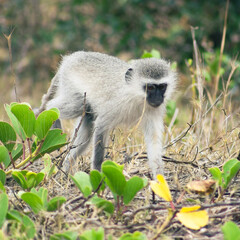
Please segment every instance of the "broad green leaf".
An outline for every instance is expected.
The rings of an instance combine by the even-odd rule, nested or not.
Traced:
[[[103,191],[105,189],[105,185],[103,181],[101,180],[103,180],[103,176],[102,175],[99,171],[95,170],[92,170],[90,173],[90,179],[92,186],[94,192],[97,188],[98,188],[100,183],[102,182],[102,184],[98,192]]]
[[[49,131],[44,141],[40,151],[39,154],[32,160],[35,160],[39,158],[45,154],[46,153],[50,153],[60,148],[68,143],[67,140],[67,135],[62,133],[62,130],[60,129],[54,129]]]
[[[0,193],[3,193],[1,192],[5,193],[6,191],[6,190],[2,182],[0,180]]]
[[[12,126],[6,122],[0,122],[0,140],[8,150],[9,151],[11,152],[13,150],[16,140],[16,134]]]
[[[18,143],[14,149],[13,149],[11,153],[12,153],[12,157],[14,161],[17,160],[21,155],[22,157],[23,151],[23,145],[19,143]]]
[[[4,186],[6,179],[6,174],[1,168],[0,170],[0,181]]]
[[[228,188],[227,187],[232,179],[234,177],[235,177],[238,172],[240,168],[240,161],[237,159],[232,159],[228,161],[224,164],[223,168],[223,172],[222,176],[223,174],[224,184],[224,188]]]
[[[123,235],[118,239],[120,240],[147,240],[147,239],[146,235],[140,232],[137,231],[133,233],[127,233]]]
[[[58,114],[58,118],[60,116],[60,112],[58,108],[52,108],[48,110],[50,110],[56,112]]]
[[[13,127],[15,131],[21,139],[25,141],[26,139],[26,135],[23,128],[17,118],[12,112],[11,110],[11,106],[14,106],[14,104],[8,105],[6,103],[5,108],[5,109],[12,123]],[[19,103],[15,103],[15,105],[17,104]]]
[[[144,186],[144,180],[137,176],[134,176],[126,182],[126,185],[124,189],[123,196],[123,201],[125,205],[126,205],[132,201],[132,200],[135,196],[137,192],[141,190]]]
[[[217,181],[220,186],[222,185],[222,173],[218,167],[211,167],[213,168],[209,168],[209,171],[212,175],[213,179]]]
[[[90,176],[87,173],[80,171],[81,172],[77,172],[74,176],[70,176],[71,178],[82,193],[83,194],[85,198],[89,196],[92,192],[92,185],[90,180]]]
[[[48,203],[47,207],[47,211],[55,211],[59,209],[64,202],[66,202],[66,198],[61,196],[57,196],[59,197],[55,197],[51,199]]]
[[[35,132],[38,138],[41,140],[45,138],[53,123],[58,119],[59,115],[55,110],[46,110],[39,114],[39,115],[36,121],[35,128]]]
[[[103,167],[107,166],[111,166],[116,168],[120,170],[122,172],[123,172],[124,166],[125,165],[120,165],[110,160],[105,160],[107,161],[104,161],[102,165]]]
[[[10,165],[11,161],[8,151],[6,147],[2,145],[0,145],[0,163],[2,162],[4,165],[6,169],[9,165]]]
[[[44,173],[40,172],[41,173],[37,173],[31,172],[30,171],[26,173],[26,177],[28,186],[28,189],[32,189],[30,188],[35,187],[44,179]]]
[[[182,224],[187,227],[191,229],[197,230],[204,226],[208,224],[208,222],[209,218],[207,212],[204,210],[199,210],[201,206],[193,206],[189,207],[183,207],[177,215],[177,217]]]
[[[34,238],[36,231],[35,226],[32,220],[27,216],[15,210],[9,210],[7,214],[7,219],[12,220],[10,219],[15,220],[20,223],[22,225],[20,229],[21,232],[25,232],[28,239]]]
[[[155,49],[152,49],[151,52],[153,58],[158,58],[158,60],[161,56],[159,51]]]
[[[168,201],[172,201],[172,197],[167,183],[163,176],[159,174],[158,176],[157,174],[157,178],[158,182],[152,181],[150,182],[150,186],[151,188],[155,193],[156,194],[161,197],[165,200]]]
[[[66,231],[68,232],[53,234],[55,235],[50,236],[50,240],[77,240],[78,234],[77,232],[71,231]]]
[[[117,167],[104,164],[102,164],[102,171],[106,177],[105,181],[108,186],[112,192],[118,194],[116,195],[122,196],[123,194],[126,183],[126,181],[125,177],[119,168],[117,168]]]
[[[106,200],[98,197],[96,196],[95,196],[91,199],[91,203],[95,205],[96,205],[97,208],[101,209],[106,212],[110,214],[113,214],[114,210],[114,206],[112,202]]]
[[[24,189],[28,189],[28,184],[25,178],[25,176],[24,171],[22,171],[16,170],[12,172],[12,176],[15,181]]]
[[[240,230],[238,226],[234,222],[230,221],[229,221],[227,222],[226,222],[222,228],[221,228],[224,235],[224,240],[240,240]]]
[[[87,231],[86,231],[78,238],[81,240],[104,240],[104,230],[103,228],[99,228],[97,231],[94,229]]]
[[[143,55],[140,57],[144,59],[145,58],[155,58],[159,59],[161,56],[159,51],[155,49],[152,49],[151,52],[147,52],[145,49]]]
[[[6,218],[6,215],[8,211],[8,197],[6,193],[0,193],[0,214],[1,212],[0,217],[0,227],[1,229],[3,225]]]
[[[48,190],[45,188],[41,187],[38,191],[34,188],[31,189],[31,192],[37,194],[35,195],[39,196],[42,201],[44,209],[46,209],[48,204],[47,198],[48,194]]]
[[[37,195],[36,194],[31,192],[26,192],[28,193],[24,193],[21,195],[21,199],[29,205],[35,214],[38,214],[39,211],[44,210],[43,202],[41,198]]]
[[[20,123],[25,133],[28,138],[31,138],[34,132],[35,124],[35,120],[36,122],[35,116],[30,106],[27,106],[29,105],[18,103],[20,104],[15,104],[15,105],[11,107],[11,112],[13,113]]]

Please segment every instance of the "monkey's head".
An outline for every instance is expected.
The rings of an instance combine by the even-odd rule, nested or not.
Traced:
[[[176,86],[176,73],[172,71],[170,67],[170,63],[169,63],[162,59],[149,58],[145,59],[135,60],[131,61],[131,68],[128,69],[125,75],[125,79],[128,84],[132,84],[136,90],[137,95],[146,98],[148,104],[152,107],[156,108],[158,107],[167,100],[170,99],[173,92]]]

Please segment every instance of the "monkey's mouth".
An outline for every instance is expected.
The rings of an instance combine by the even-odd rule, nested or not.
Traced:
[[[153,102],[155,103],[151,102],[150,101],[149,105],[154,108],[156,108],[160,106],[163,102],[163,101],[159,102]]]

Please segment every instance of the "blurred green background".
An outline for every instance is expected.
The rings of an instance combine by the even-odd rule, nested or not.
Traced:
[[[50,81],[56,70],[62,55],[79,50],[99,51],[120,57],[121,59],[128,60],[132,58],[140,58],[144,50],[150,51],[154,48],[160,51],[162,57],[171,61],[176,61],[183,85],[192,83],[186,62],[189,58],[193,58],[193,46],[190,26],[198,27],[195,33],[198,44],[206,69],[206,80],[210,82],[216,68],[221,42],[224,19],[224,14],[226,7],[226,0],[203,0],[199,1],[175,0],[88,0],[0,0],[0,32],[9,35],[13,29],[12,42],[13,67],[20,99],[34,104],[39,103],[42,95],[46,90]],[[224,52],[223,64],[224,74],[229,74],[230,68],[230,61],[239,53],[240,45],[240,0],[231,0],[229,8],[226,41]],[[1,104],[14,100],[11,69],[9,61],[7,41],[2,33],[0,39],[0,96]],[[239,68],[234,75],[231,87],[236,89],[240,82]]]

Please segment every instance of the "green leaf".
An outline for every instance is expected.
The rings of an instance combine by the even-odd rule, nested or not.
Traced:
[[[24,172],[26,171],[20,171],[16,170],[12,172],[12,176],[15,181],[24,189],[28,189],[28,184],[24,176],[25,176]]]
[[[35,214],[38,214],[39,211],[44,210],[43,202],[41,198],[36,194],[31,192],[27,193],[23,193],[21,196],[21,199],[29,205]]]
[[[209,170],[209,171],[212,175],[213,179],[217,181],[219,186],[222,186],[222,173],[218,167],[214,167],[212,168],[207,169]]]
[[[19,103],[14,103],[10,105],[5,104],[5,109],[12,123],[13,127],[15,131],[21,139],[25,141],[26,139],[26,135],[23,128],[20,123],[16,117],[11,111],[11,106],[13,106]]]
[[[110,214],[113,214],[114,210],[114,206],[112,202],[106,200],[98,197],[96,196],[95,196],[91,199],[91,203],[95,205],[96,205],[96,207],[101,209],[106,212]]]
[[[26,174],[27,181],[28,187],[28,189],[32,189],[30,188],[35,187],[44,179],[45,174],[41,172],[40,173],[36,173],[28,171]]]
[[[20,229],[21,232],[25,232],[28,239],[34,238],[36,231],[35,226],[32,220],[27,216],[15,210],[9,210],[7,214],[7,219],[12,220],[14,220],[18,222],[22,225]]]
[[[155,49],[152,49],[151,52],[152,57],[155,58],[159,59],[161,56],[159,51]]]
[[[239,228],[234,222],[230,221],[228,222],[226,222],[222,228],[221,228],[224,235],[224,240],[240,240],[240,230]]]
[[[76,240],[78,236],[78,233],[73,231],[66,231],[68,232],[53,234],[55,235],[50,236],[50,240]]]
[[[102,166],[110,166],[114,167],[118,169],[122,172],[123,172],[124,166],[125,165],[120,165],[110,160],[107,160],[106,162],[105,160]]]
[[[60,129],[54,129],[49,131],[44,141],[40,151],[39,154],[32,160],[35,160],[41,157],[42,156],[46,153],[50,153],[60,148],[68,143],[67,140],[67,135],[62,133],[62,130]]]
[[[0,214],[1,212],[0,217],[0,227],[1,229],[3,225],[6,218],[6,216],[8,209],[8,197],[6,193],[0,193]]]
[[[0,164],[2,161],[6,169],[9,165],[10,165],[11,161],[8,151],[6,147],[2,145],[0,145]]]
[[[98,188],[100,183],[102,182],[102,184],[98,192],[103,191],[105,189],[105,185],[103,181],[101,180],[103,180],[103,176],[102,175],[99,171],[95,170],[92,170],[90,173],[90,181],[92,185],[93,191],[94,191]]]
[[[51,199],[48,203],[47,207],[47,211],[54,211],[59,209],[64,202],[66,202],[66,198],[61,196],[57,196],[59,197],[55,197]]]
[[[147,240],[147,239],[146,235],[140,232],[137,231],[133,233],[127,233],[123,235],[118,239],[120,240]]]
[[[127,181],[126,185],[124,189],[123,196],[123,201],[125,205],[126,205],[132,201],[132,200],[135,196],[137,192],[141,190],[144,186],[144,180],[137,176],[135,176],[133,177]]]
[[[94,229],[87,231],[86,231],[81,235],[79,239],[82,240],[104,240],[104,232],[103,228],[99,228],[97,231]]]
[[[224,184],[224,188],[226,189],[233,177],[235,177],[238,172],[240,168],[240,161],[237,159],[232,159],[228,161],[224,164],[223,168],[223,172],[222,176],[223,174]]]
[[[38,191],[34,188],[31,189],[31,192],[35,194],[40,197],[41,201],[42,199],[43,206],[45,210],[47,209],[48,201],[47,202],[48,190],[45,188],[41,187]]]
[[[89,196],[92,192],[92,185],[90,180],[90,176],[87,173],[81,171],[77,172],[74,176],[70,176],[71,178],[74,182],[80,191],[81,191],[85,198]]]
[[[152,49],[151,52],[149,52],[145,50],[144,51],[144,52],[141,57],[142,59],[147,58],[155,58],[159,59],[161,56],[159,51],[155,49]]]
[[[4,185],[6,181],[6,174],[1,168],[0,170],[0,182]]]
[[[57,169],[55,165],[53,164],[51,160],[51,156],[49,154],[45,154],[43,158],[42,159],[44,162],[44,169],[41,170],[41,172],[43,172],[46,176],[49,179],[55,172],[56,174]]]
[[[14,161],[17,160],[21,155],[22,157],[23,151],[23,145],[19,143],[18,143],[16,147],[13,149],[11,153],[12,153],[12,157]]]
[[[125,177],[121,171],[117,167],[109,165],[108,163],[106,164],[103,163],[102,166],[102,171],[106,177],[105,181],[108,186],[112,192],[118,194],[116,195],[122,196],[126,184],[126,180]]]
[[[35,132],[37,137],[41,140],[46,136],[51,127],[55,120],[56,121],[58,119],[59,115],[56,111],[57,110],[46,110],[39,114],[39,115],[36,121],[35,128]]]
[[[4,192],[5,194],[6,190],[2,182],[0,180],[0,193]]]
[[[16,134],[12,126],[6,122],[0,122],[0,140],[8,150],[9,151],[11,152],[14,147],[16,140]]]
[[[35,116],[30,106],[29,106],[25,104],[19,103],[20,104],[16,104],[11,107],[11,112],[13,113],[20,123],[25,133],[28,138],[31,138],[33,134],[35,126],[35,120],[36,122]]]

